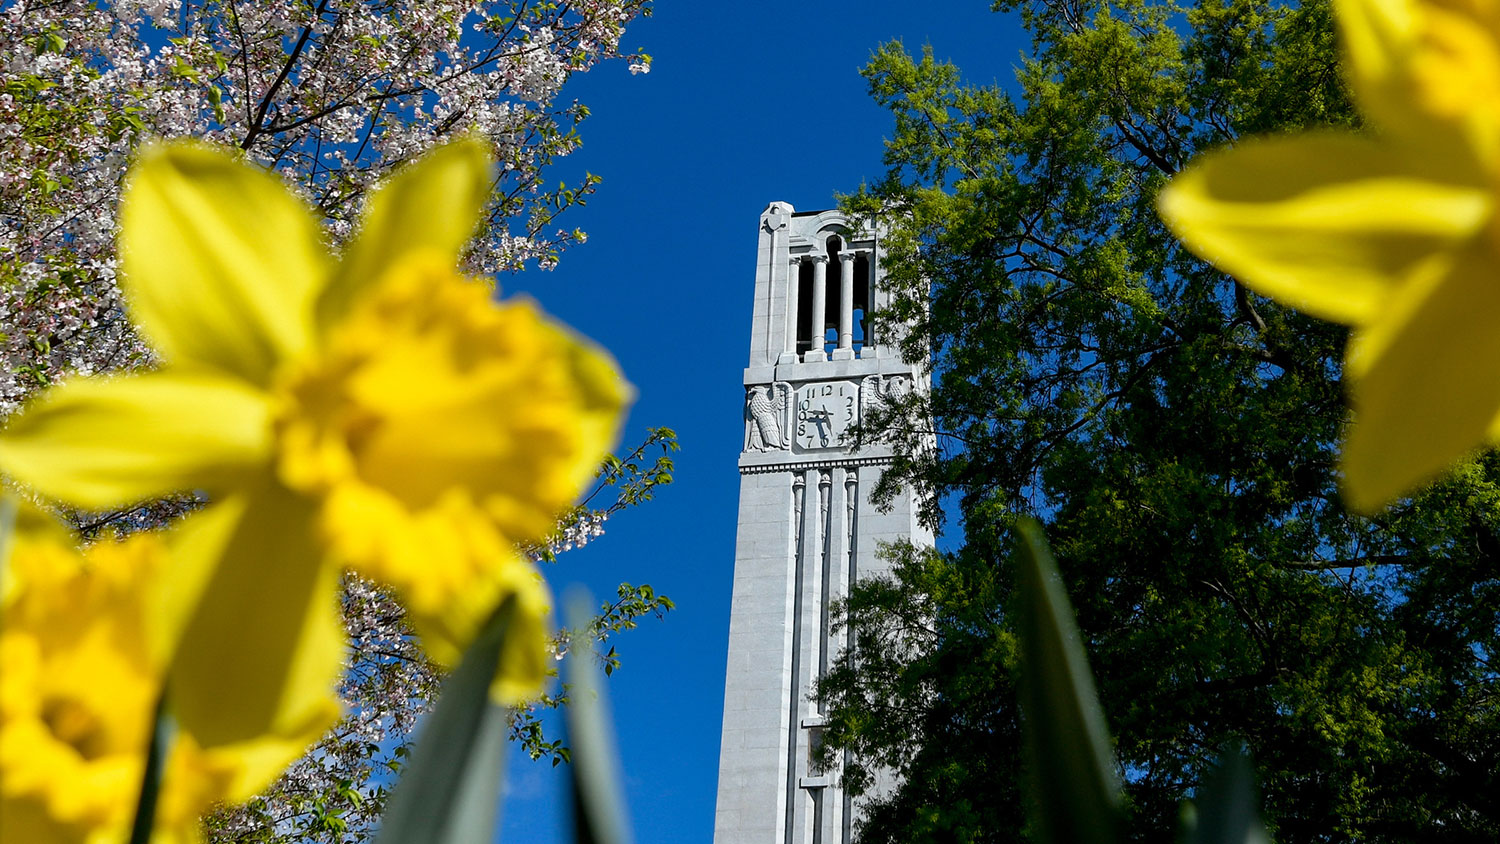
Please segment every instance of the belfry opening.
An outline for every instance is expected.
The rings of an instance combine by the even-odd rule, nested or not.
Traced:
[[[796,355],[805,361],[857,358],[869,340],[871,301],[871,264],[869,252],[849,245],[841,234],[830,234],[821,241],[822,250],[792,256],[796,272]]]

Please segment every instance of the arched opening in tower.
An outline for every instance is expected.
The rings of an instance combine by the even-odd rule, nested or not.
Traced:
[[[798,312],[796,326],[797,335],[796,350],[799,358],[812,348],[813,331],[811,327],[813,290],[815,274],[811,261],[803,260],[798,263]]]
[[[843,247],[843,240],[837,235],[831,235],[825,242],[825,253],[828,258],[828,266],[825,283],[825,307],[823,317],[824,324],[822,334],[825,352],[829,352],[838,347],[838,326],[843,265],[839,255]]]
[[[862,348],[870,342],[870,315],[871,309],[870,290],[871,266],[866,254],[861,254],[856,257],[853,266],[854,276],[853,299],[854,326],[853,347],[857,356],[862,355]]]

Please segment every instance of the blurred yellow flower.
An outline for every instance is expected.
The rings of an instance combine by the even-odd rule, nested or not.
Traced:
[[[1367,134],[1329,132],[1250,140],[1198,159],[1161,193],[1161,215],[1186,246],[1260,292],[1307,313],[1352,326],[1345,368],[1355,412],[1343,449],[1344,495],[1350,509],[1369,514],[1429,479],[1464,453],[1500,436],[1500,231],[1494,211],[1500,176],[1500,6],[1481,0],[1335,0],[1353,93],[1372,130]]]
[[[169,678],[172,704],[181,722],[204,745],[216,746],[257,736],[301,736],[322,720],[344,649],[335,600],[340,564],[390,585],[404,598],[431,654],[451,663],[500,599],[514,593],[522,609],[494,689],[509,702],[538,691],[545,668],[546,587],[513,546],[542,537],[594,472],[615,436],[629,388],[605,354],[545,320],[528,303],[494,304],[486,287],[456,273],[456,262],[490,193],[489,153],[475,140],[440,147],[371,196],[360,231],[337,263],[328,257],[314,216],[276,177],[199,144],[157,144],[146,149],[130,174],[121,212],[122,281],[134,316],[165,360],[159,371],[109,379],[78,379],[46,394],[0,434],[0,467],[43,494],[85,508],[109,507],[182,489],[202,490],[214,503],[176,530],[169,610],[183,620]]]
[[[152,644],[164,561],[160,536],[140,534],[120,543],[102,542],[80,555],[62,528],[34,511],[24,511],[8,560],[0,560],[0,581],[6,585],[0,604],[0,832],[6,842],[111,844],[127,840],[136,804],[162,676],[162,664]],[[243,801],[270,782],[270,774],[296,758],[302,748],[251,743],[205,752],[188,737],[173,746],[165,766],[154,843],[198,841],[199,815],[214,803]]]

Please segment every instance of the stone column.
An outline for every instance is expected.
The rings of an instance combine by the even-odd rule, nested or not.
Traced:
[[[852,341],[853,333],[853,304],[855,253],[847,249],[840,253],[841,273],[839,321],[837,350],[833,354],[833,359],[853,359]]]
[[[826,280],[828,256],[824,255],[812,255],[811,259],[814,263],[813,300],[811,312],[812,346],[805,359],[807,361],[822,361],[828,359],[824,349],[825,341],[827,284]]]
[[[794,362],[797,351],[798,333],[799,328],[798,323],[800,276],[801,256],[791,256],[788,267],[787,320],[786,340],[784,344],[783,357],[790,354],[792,359],[779,361],[787,363]]]
[[[784,830],[792,830],[792,834],[781,839],[799,844],[810,844],[816,803],[809,780],[809,764],[812,730],[823,725],[822,719],[812,717],[809,694],[818,674],[816,645],[821,632],[818,627],[822,599],[820,589],[828,539],[827,532],[829,477],[825,471],[810,469],[803,473],[800,546],[801,552],[794,571],[796,592],[792,606],[791,644],[792,648],[786,770],[786,809]]]

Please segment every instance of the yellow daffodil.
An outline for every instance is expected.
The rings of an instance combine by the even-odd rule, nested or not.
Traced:
[[[1197,160],[1170,184],[1160,199],[1162,216],[1188,247],[1265,295],[1316,316],[1352,326],[1345,366],[1355,413],[1343,450],[1344,493],[1351,510],[1371,513],[1428,479],[1464,453],[1500,436],[1500,224],[1494,212],[1500,185],[1500,7],[1487,0],[1335,0],[1351,88],[1371,130],[1368,134],[1328,131],[1292,137],[1254,139]]]
[[[0,604],[0,839],[31,844],[112,844],[128,840],[164,669],[152,646],[153,627],[160,623],[160,587],[165,571],[161,536],[139,534],[121,543],[101,542],[80,555],[62,527],[33,512],[24,511],[8,559],[0,562],[0,580],[6,585]],[[187,737],[173,745],[165,765],[153,843],[198,841],[198,815],[215,803],[244,801],[268,783],[267,769],[282,767],[297,756],[301,748],[251,743],[206,752]]]
[[[110,507],[184,488],[204,491],[213,503],[181,525],[172,544],[177,566],[167,607],[184,619],[169,678],[171,706],[197,740],[211,748],[257,736],[303,737],[323,723],[343,649],[335,595],[341,564],[396,588],[432,655],[451,662],[499,600],[515,594],[521,605],[494,690],[504,700],[536,693],[545,668],[544,621],[549,599],[536,571],[512,549],[543,536],[591,476],[614,437],[628,388],[607,356],[542,318],[528,302],[495,305],[485,287],[457,273],[456,262],[490,193],[489,153],[475,140],[443,146],[398,175],[370,198],[360,231],[337,262],[328,255],[311,212],[274,176],[199,144],[157,144],[145,150],[129,176],[121,211],[122,282],[133,315],[165,361],[159,371],[105,379],[77,379],[45,395],[0,434],[0,468],[43,494],[85,508]]]

